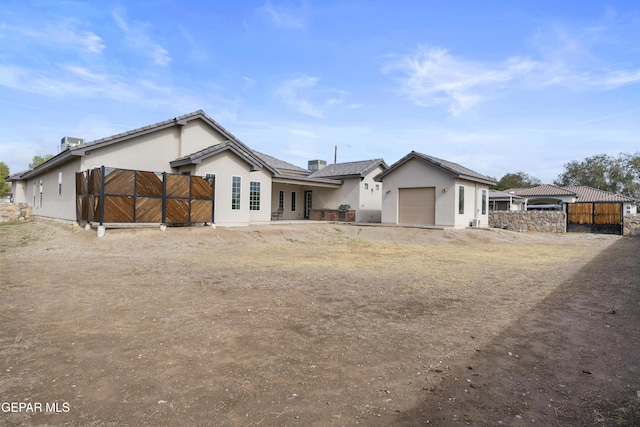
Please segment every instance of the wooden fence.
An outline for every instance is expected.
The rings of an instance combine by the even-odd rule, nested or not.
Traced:
[[[573,203],[567,205],[567,231],[587,232],[623,235],[623,207],[622,203],[594,203],[585,202],[581,203]]]
[[[109,168],[104,166],[76,174],[76,211],[78,221],[106,223],[152,223],[173,224],[214,223],[214,182],[198,176]]]

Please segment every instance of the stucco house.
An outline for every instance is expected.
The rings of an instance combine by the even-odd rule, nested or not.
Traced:
[[[46,217],[72,221],[76,220],[76,173],[102,167],[207,177],[214,185],[214,222],[219,225],[230,226],[271,222],[275,213],[277,219],[308,219],[313,209],[337,210],[340,205],[349,205],[357,221],[378,221],[382,197],[381,188],[369,193],[368,185],[374,185],[372,177],[387,168],[382,160],[358,162],[358,167],[348,164],[335,164],[325,170],[317,167],[327,162],[313,161],[316,170],[305,169],[253,150],[200,110],[192,113],[126,132],[89,142],[76,138],[64,138],[61,152],[36,168],[10,177],[14,201],[32,203],[34,216]]]
[[[470,226],[481,227],[488,227],[488,201],[489,187],[497,183],[493,179],[455,163],[413,151],[375,177],[376,181],[383,183],[384,187],[381,219],[382,223],[413,225],[431,225],[461,228]]]
[[[622,203],[622,210],[624,215],[637,214],[637,205],[636,200],[630,197],[617,194],[587,186],[567,186],[561,187],[548,184],[542,185],[530,188],[516,188],[505,190],[502,192],[513,196],[525,198],[528,210],[542,209],[559,210],[564,210],[564,206],[568,204],[583,203]]]

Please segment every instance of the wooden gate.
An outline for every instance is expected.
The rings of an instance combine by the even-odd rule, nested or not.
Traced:
[[[214,182],[198,176],[172,174],[101,167],[76,174],[76,209],[78,221],[109,223],[154,223],[173,224],[214,223]]]
[[[572,203],[567,205],[567,232],[584,232],[623,235],[623,212],[622,203]]]

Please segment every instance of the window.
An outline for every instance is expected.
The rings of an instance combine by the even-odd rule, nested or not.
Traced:
[[[260,210],[260,197],[261,183],[252,181],[250,184],[250,210]]]
[[[37,182],[34,182],[33,185],[33,203],[32,205],[35,209],[36,205],[36,201],[37,187]]]
[[[379,184],[375,184],[375,190],[378,191],[379,191],[380,187],[379,188]]]
[[[285,192],[282,190],[280,190],[279,193],[278,209],[281,213],[282,212],[284,211],[284,206]]]
[[[368,190],[369,186],[369,184],[367,183],[364,184],[364,189],[367,190]]]
[[[296,211],[296,193],[295,191],[291,193],[291,211],[294,212]]]
[[[459,186],[459,214],[464,214],[464,186]]]
[[[232,179],[232,210],[240,210],[241,190],[241,177],[233,176]]]
[[[482,190],[482,215],[485,215],[487,212],[487,192],[486,190]]]
[[[59,172],[58,175],[58,195],[62,195],[62,172]]]

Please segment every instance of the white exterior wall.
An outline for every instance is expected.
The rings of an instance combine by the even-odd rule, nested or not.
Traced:
[[[470,181],[457,179],[455,183],[455,195],[456,195],[454,207],[455,227],[462,228],[470,226],[474,219],[480,219],[480,227],[488,227],[488,201],[489,187],[488,185]],[[459,187],[464,186],[464,214],[459,214]],[[482,213],[482,192],[486,191],[485,214]]]
[[[33,208],[33,215],[68,220],[76,221],[76,204],[75,173],[79,171],[80,159],[77,158],[65,164],[47,171],[34,178],[27,180],[26,185],[26,202],[32,204]],[[58,194],[59,173],[62,173],[62,193]],[[42,198],[40,198],[40,182],[42,182]]]
[[[375,182],[373,178],[384,170],[382,167],[377,167],[363,178],[358,177],[342,179],[343,184],[338,189],[316,187],[312,188],[313,194],[312,202],[315,209],[336,209],[341,205],[350,205],[351,209],[356,210],[356,222],[381,222],[381,215],[383,187],[382,183]],[[364,189],[366,183],[368,188]]]
[[[11,184],[11,190],[13,202],[18,203],[29,203],[27,196],[27,189],[26,182],[22,181],[13,181]]]
[[[416,159],[410,160],[383,178],[382,205],[382,212],[381,219],[383,223],[398,224],[399,188],[435,187],[435,217],[436,225],[449,226],[455,226],[454,208],[457,208],[454,187],[455,182],[450,174]]]
[[[203,121],[199,119],[188,122],[185,126],[177,127],[178,131],[176,135],[179,141],[178,151],[178,155],[170,160],[192,154],[203,149],[227,140],[224,136],[211,127]]]
[[[264,168],[259,171],[254,171],[250,173],[250,181],[260,182],[260,210],[249,210],[251,223],[266,223],[270,222],[271,218],[272,204],[271,206],[272,183],[272,178],[271,173],[266,169]],[[246,194],[246,203],[249,204],[249,188]]]
[[[623,203],[623,215],[633,215],[637,214],[637,207],[636,203],[630,203],[627,202]]]
[[[357,209],[359,204],[359,187],[361,183],[360,178],[350,178],[348,179],[342,179],[343,184],[338,188],[321,188],[317,187],[313,189],[313,201],[314,209],[331,209],[336,210],[341,205],[350,205],[352,209]]]
[[[377,223],[381,222],[382,197],[383,193],[383,184],[380,182],[376,182],[373,178],[383,171],[383,167],[379,166],[364,176],[364,178],[360,183],[360,187],[359,206],[357,206],[356,217],[356,222],[370,222]],[[365,184],[368,184],[368,189],[365,189]]]
[[[82,165],[81,170],[85,170],[103,166],[116,168],[160,172],[172,172],[169,162],[179,158],[178,144],[180,127],[172,127],[164,129],[126,141],[122,141],[109,146],[102,147],[93,151],[89,149],[82,158]]]
[[[264,170],[256,172],[251,172],[251,166],[229,150],[204,160],[196,168],[195,174],[201,176],[208,174],[215,174],[215,196],[214,223],[223,226],[233,226],[248,225],[252,218],[257,221],[270,221],[270,183],[271,178],[268,171]],[[249,207],[250,181],[261,181],[261,211],[250,211]],[[237,176],[241,178],[241,196],[240,209],[232,210],[232,176]]]
[[[283,190],[284,194],[283,212],[281,218],[283,220],[302,220],[304,217],[304,190],[310,190],[314,191],[312,187],[289,184],[277,183],[273,183],[270,197],[271,203],[271,212],[276,212],[279,207],[279,192]],[[291,210],[292,204],[292,193],[295,192],[296,201],[295,206],[295,210]],[[312,198],[312,204],[314,201]]]

